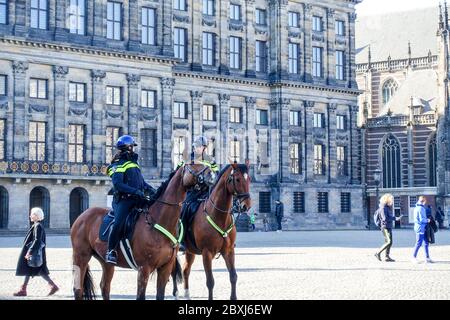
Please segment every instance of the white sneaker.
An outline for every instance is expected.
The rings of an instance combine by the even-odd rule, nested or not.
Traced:
[[[434,263],[434,261],[430,258],[426,258],[425,261],[425,263]]]
[[[417,264],[419,263],[418,259],[414,257],[411,259],[411,261],[412,263]]]

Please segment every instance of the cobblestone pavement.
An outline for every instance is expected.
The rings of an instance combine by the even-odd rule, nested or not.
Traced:
[[[376,231],[355,231],[267,232],[239,233],[236,248],[236,261],[238,276],[237,294],[239,299],[431,299],[450,299],[450,231],[442,230],[436,234],[436,243],[430,247],[431,256],[436,263],[426,265],[423,261],[423,250],[419,252],[420,264],[413,264],[410,260],[415,238],[413,230],[394,230],[394,245],[390,255],[397,261],[393,263],[380,262],[373,256],[375,249],[383,243],[382,234]],[[62,289],[51,299],[72,299],[71,250],[69,236],[47,236],[47,255],[51,276]],[[23,238],[11,237],[2,237],[0,241],[0,299],[13,299],[12,293],[19,288],[22,278],[15,277],[15,267]],[[136,271],[116,269],[111,291],[112,299],[134,299],[136,291]],[[201,257],[197,256],[190,278],[192,299],[207,299],[207,291]],[[221,258],[213,262],[215,281],[215,299],[228,299],[230,292],[227,269]],[[29,299],[45,299],[48,289],[46,283],[40,278],[33,278],[29,284]],[[100,266],[95,259],[91,259],[91,267],[99,294],[98,286],[101,276]],[[147,299],[154,299],[156,288],[156,275],[149,282],[147,290]],[[167,299],[173,299],[169,294],[173,285],[169,283],[166,289]]]

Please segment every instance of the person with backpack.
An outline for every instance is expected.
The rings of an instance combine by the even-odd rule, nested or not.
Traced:
[[[394,215],[393,210],[394,197],[390,194],[384,194],[380,199],[379,203],[379,207],[376,211],[374,215],[374,221],[376,225],[380,228],[384,237],[385,242],[381,248],[375,253],[375,257],[380,261],[382,261],[381,256],[382,252],[385,251],[385,262],[394,262],[395,260],[390,257],[390,250],[392,246],[392,230],[394,222],[396,219]]]
[[[426,196],[420,196],[414,210],[414,230],[416,234],[416,244],[413,255],[412,262],[414,263],[418,263],[417,256],[419,250],[424,242],[425,256],[425,263],[430,263],[434,262],[430,259],[429,250],[429,241],[426,235],[426,227],[431,221],[429,217],[427,217],[427,211],[425,205],[427,201]]]

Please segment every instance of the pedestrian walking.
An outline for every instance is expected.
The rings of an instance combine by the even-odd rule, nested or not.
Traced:
[[[264,216],[263,221],[264,232],[267,232],[268,230],[268,221],[267,216]]]
[[[281,223],[284,216],[284,206],[282,202],[278,199],[277,201],[276,199],[276,210],[275,215],[277,222],[277,232],[282,232],[282,227]]]
[[[441,207],[438,207],[437,211],[436,212],[436,220],[438,223],[439,229],[443,229],[445,228],[444,225],[445,216],[443,211]]]
[[[394,262],[395,260],[390,257],[390,250],[392,246],[393,241],[392,236],[392,230],[395,219],[400,219],[400,217],[396,218],[394,215],[393,210],[394,197],[390,194],[384,194],[380,199],[378,208],[375,215],[379,218],[379,226],[381,229],[385,242],[379,250],[375,253],[375,257],[380,261],[382,261],[381,256],[382,253],[385,252],[385,262]]]
[[[46,254],[45,248],[46,240],[45,231],[42,222],[44,218],[44,214],[41,208],[32,208],[30,214],[30,219],[33,224],[30,228],[25,238],[18,262],[16,272],[16,276],[25,276],[24,282],[20,290],[14,293],[14,296],[27,296],[27,288],[30,278],[31,277],[40,276],[49,283],[50,289],[48,295],[52,295],[59,290],[58,286],[49,278],[49,271],[47,267]]]
[[[420,196],[414,210],[414,230],[416,234],[416,244],[413,255],[413,260],[412,258],[413,263],[418,263],[417,256],[419,250],[424,242],[425,255],[426,257],[424,262],[429,263],[434,262],[430,259],[429,250],[429,242],[426,236],[426,225],[432,220],[429,218],[427,218],[427,211],[425,205],[427,201],[426,196]]]
[[[255,215],[254,210],[252,207],[250,210],[250,222],[252,231],[255,231],[256,228],[255,223],[256,218]]]

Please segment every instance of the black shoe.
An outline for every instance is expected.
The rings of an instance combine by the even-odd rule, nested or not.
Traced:
[[[117,263],[117,254],[116,250],[111,250],[107,252],[106,257],[106,262],[109,263],[116,265]]]
[[[395,260],[388,256],[385,258],[386,263],[387,262],[395,262]]]
[[[379,253],[375,253],[374,256],[380,261],[382,261]]]

